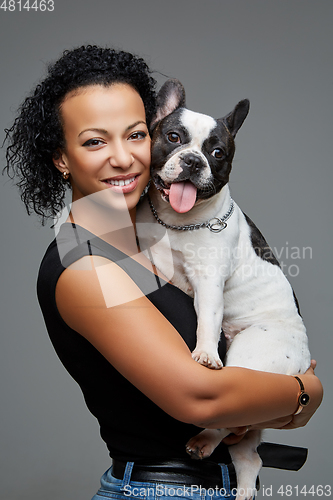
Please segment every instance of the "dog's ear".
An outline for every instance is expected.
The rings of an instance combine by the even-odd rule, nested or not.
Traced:
[[[155,127],[157,123],[177,109],[181,107],[185,107],[185,91],[183,86],[179,80],[175,79],[170,79],[165,82],[158,93],[157,98],[157,109],[156,114],[153,118],[150,126],[151,130]]]
[[[232,112],[227,115],[221,119],[225,124],[234,139],[238,131],[242,125],[249,111],[250,103],[248,99],[244,99],[237,104]]]

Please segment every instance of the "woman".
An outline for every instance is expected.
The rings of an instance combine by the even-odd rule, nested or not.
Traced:
[[[135,208],[149,180],[150,147],[149,126],[155,107],[154,81],[144,61],[124,52],[88,46],[66,52],[49,70],[47,77],[24,102],[9,135],[10,144],[7,151],[7,173],[17,176],[22,198],[29,212],[33,209],[40,217],[57,216],[63,206],[66,189],[70,187],[72,194],[72,207],[67,220],[48,249],[42,262],[38,280],[38,297],[51,340],[63,364],[81,387],[88,407],[99,421],[102,437],[108,446],[114,465],[102,477],[101,488],[94,498],[125,498],[148,492],[160,496],[175,496],[175,485],[192,486],[190,498],[202,497],[199,485],[209,490],[214,489],[216,498],[224,498],[235,485],[226,465],[230,460],[226,446],[221,444],[207,462],[194,462],[187,457],[184,443],[202,427],[214,428],[228,427],[241,434],[250,426],[254,428],[292,428],[305,425],[321,402],[322,388],[312,369],[300,377],[310,397],[310,403],[297,417],[299,385],[295,377],[257,372],[238,368],[225,368],[219,371],[210,370],[193,361],[190,353],[195,344],[196,319],[192,299],[161,277],[139,251],[135,235]],[[223,357],[223,342],[219,353]]]

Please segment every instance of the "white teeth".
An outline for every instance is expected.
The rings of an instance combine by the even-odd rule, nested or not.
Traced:
[[[135,177],[125,180],[113,180],[111,179],[107,181],[109,184],[117,186],[124,186],[128,185],[134,181],[135,179]]]

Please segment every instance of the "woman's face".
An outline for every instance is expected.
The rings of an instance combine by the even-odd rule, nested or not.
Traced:
[[[73,195],[73,202],[92,194],[101,192],[101,200],[112,195],[109,199],[119,197],[125,199],[128,210],[133,209],[138,202],[141,194],[148,182],[150,174],[150,139],[147,126],[143,101],[137,92],[130,85],[117,83],[109,87],[94,85],[83,88],[69,94],[61,105],[61,115],[66,145],[59,158],[54,160],[56,167],[62,172],[69,172]]]

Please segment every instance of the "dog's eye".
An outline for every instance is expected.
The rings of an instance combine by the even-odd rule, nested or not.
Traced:
[[[172,143],[180,143],[181,141],[180,137],[177,133],[173,132],[171,132],[167,134],[168,141]]]
[[[217,148],[213,150],[211,154],[214,157],[219,159],[223,158],[224,154],[222,149],[218,148]]]

